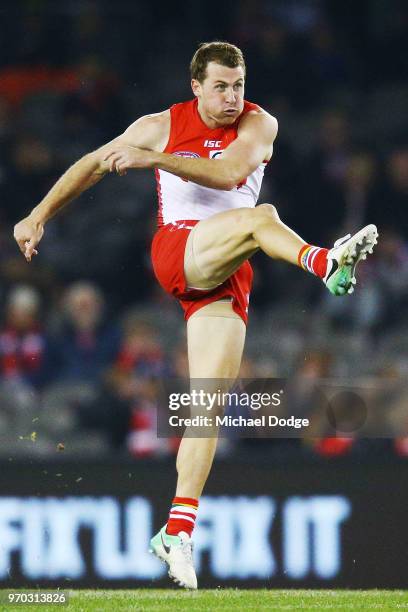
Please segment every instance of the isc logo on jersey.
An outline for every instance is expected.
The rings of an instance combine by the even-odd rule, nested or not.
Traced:
[[[221,141],[215,140],[205,140],[204,143],[204,147],[209,148],[220,148],[221,146]]]

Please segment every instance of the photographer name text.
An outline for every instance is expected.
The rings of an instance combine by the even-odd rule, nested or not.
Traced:
[[[208,427],[221,426],[233,428],[237,427],[239,428],[246,427],[250,428],[255,427],[286,427],[298,429],[310,426],[309,419],[303,418],[295,418],[293,415],[286,418],[280,418],[275,415],[263,415],[255,418],[239,416],[235,417],[229,416],[217,416],[213,417],[207,416],[197,416],[190,418],[180,417],[176,415],[169,416],[169,425],[172,427]]]

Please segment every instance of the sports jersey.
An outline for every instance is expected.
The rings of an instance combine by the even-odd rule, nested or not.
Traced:
[[[202,220],[218,212],[245,207],[255,207],[261,187],[266,162],[263,162],[241,183],[229,191],[206,187],[176,176],[159,168],[155,171],[159,204],[158,215],[158,227],[181,220]],[[211,129],[203,122],[198,111],[198,101],[195,99],[190,101],[176,104],[170,107],[171,124],[169,139],[164,152],[190,158],[205,158],[216,159],[231,142],[237,138],[239,122],[248,111],[260,109],[256,104],[245,101],[243,112],[232,125]]]

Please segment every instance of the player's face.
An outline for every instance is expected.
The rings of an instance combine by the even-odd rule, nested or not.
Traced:
[[[214,122],[219,125],[231,125],[243,111],[244,103],[244,71],[242,67],[231,68],[218,64],[214,62],[210,62],[207,66],[207,75],[205,79],[202,83],[194,79],[192,81],[192,89],[199,101],[199,109],[204,119],[209,118],[210,122]]]

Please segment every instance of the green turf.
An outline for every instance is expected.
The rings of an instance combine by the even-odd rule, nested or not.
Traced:
[[[43,612],[75,612],[102,611],[114,612],[121,610],[154,612],[159,611],[175,611],[202,612],[234,611],[315,610],[365,610],[369,609],[392,610],[408,608],[408,591],[382,591],[378,590],[362,591],[330,590],[276,590],[272,589],[256,590],[226,589],[204,590],[193,592],[171,589],[162,590],[152,589],[137,589],[133,590],[82,590],[70,591],[70,601],[68,605],[24,605],[10,606],[2,603],[0,610],[6,612],[25,612],[31,610],[37,610]],[[4,602],[5,591],[0,591]]]

